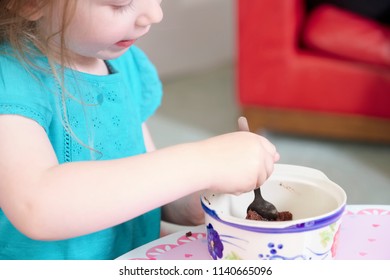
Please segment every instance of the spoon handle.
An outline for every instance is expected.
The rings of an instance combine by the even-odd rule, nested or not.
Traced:
[[[260,188],[255,188],[254,191],[255,199],[258,200],[264,200],[261,194]]]
[[[249,131],[249,126],[246,118],[242,116],[238,119],[238,126],[240,131],[245,131],[249,132],[250,130]]]

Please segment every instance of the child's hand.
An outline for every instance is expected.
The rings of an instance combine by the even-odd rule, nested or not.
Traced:
[[[206,171],[209,188],[216,192],[220,192],[238,194],[250,191],[263,184],[273,171],[274,163],[279,160],[279,156],[274,145],[265,138],[256,134],[248,132],[235,132],[211,138],[198,143],[201,151],[199,163]]]

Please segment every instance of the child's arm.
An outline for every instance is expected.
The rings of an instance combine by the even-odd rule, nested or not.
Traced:
[[[152,209],[206,188],[231,193],[239,193],[252,190],[256,184],[261,184],[271,174],[276,154],[275,148],[263,138],[255,134],[240,132],[228,134],[193,143],[178,145],[142,155],[116,160],[66,163],[60,165],[43,128],[33,121],[19,116],[1,115],[0,120],[0,206],[12,223],[22,232],[32,238],[46,240],[69,238],[89,233],[119,224]]]
[[[162,207],[162,219],[165,221],[181,225],[198,225],[204,223],[204,213],[201,206],[200,199],[201,192],[196,192],[191,194],[180,199],[174,201]],[[144,123],[143,130],[145,145],[148,152],[156,151],[156,148],[154,142],[147,126]]]

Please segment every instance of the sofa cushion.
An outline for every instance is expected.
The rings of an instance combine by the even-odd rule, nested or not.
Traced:
[[[386,25],[382,25],[375,21],[336,7],[328,4],[324,4],[319,6],[308,15],[303,32],[303,44],[308,48],[327,53],[338,57],[367,63],[371,63],[380,65],[390,67],[390,27]]]

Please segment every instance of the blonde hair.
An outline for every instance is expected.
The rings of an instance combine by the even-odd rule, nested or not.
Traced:
[[[44,54],[47,58],[50,66],[50,70],[54,78],[58,84],[61,97],[62,105],[62,120],[65,130],[80,144],[94,152],[98,152],[89,145],[84,144],[72,131],[67,115],[66,104],[66,98],[69,97],[73,98],[72,94],[67,93],[64,83],[64,79],[65,65],[70,65],[70,59],[67,55],[65,36],[68,27],[77,4],[77,0],[0,0],[0,43],[9,43],[15,52],[14,55],[18,58],[28,71],[32,73],[29,69],[29,67],[39,67],[33,63],[35,56]],[[54,5],[59,5],[63,12],[60,16],[60,28],[48,36],[40,33],[37,27],[37,21],[31,20],[37,12],[42,9],[47,8],[49,12],[49,21],[58,14],[54,14]],[[59,39],[60,45],[59,54],[50,48],[50,42],[56,35]],[[56,66],[57,62],[60,66],[59,70]],[[44,68],[39,70],[47,71]]]
[[[59,35],[60,41],[60,50],[59,59],[60,65],[65,65],[65,62],[69,60],[66,56],[66,47],[64,37],[67,28],[72,18],[73,11],[76,7],[76,1],[72,0],[1,0],[0,3],[0,42],[6,42],[10,44],[16,52],[15,54],[24,62],[31,65],[31,61],[28,59],[28,55],[36,56],[35,47],[40,50],[43,54],[47,56],[52,65],[54,62],[54,53],[50,50],[49,45],[50,40],[54,38],[54,36]],[[63,12],[60,24],[60,29],[45,38],[38,30],[36,21],[29,19],[36,13],[45,8],[50,10],[49,16],[54,17],[53,8],[55,3],[60,4]]]

